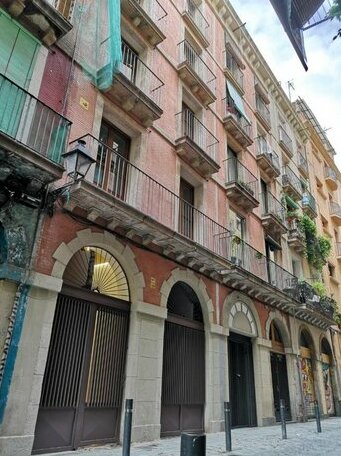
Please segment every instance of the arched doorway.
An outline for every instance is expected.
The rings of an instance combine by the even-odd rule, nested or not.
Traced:
[[[311,336],[307,330],[303,329],[300,334],[300,364],[301,372],[302,390],[306,417],[314,417],[314,401],[316,400],[314,378],[312,356],[313,358],[313,342]]]
[[[290,403],[290,399],[288,382],[287,367],[284,345],[281,333],[278,327],[273,320],[270,325],[269,336],[272,348],[270,353],[272,378],[273,391],[275,414],[276,421],[281,421],[280,412],[280,403],[281,399],[285,401],[285,406],[286,420],[291,420]]]
[[[325,337],[321,340],[321,356],[323,379],[324,389],[324,393],[326,405],[326,411],[328,415],[335,415],[335,411],[333,389],[333,363],[332,352],[329,343]]]
[[[35,434],[33,453],[39,453],[75,449],[80,446],[93,443],[112,442],[118,439],[119,433],[129,321],[129,293],[127,279],[120,265],[113,256],[103,249],[94,247],[85,247],[74,254],[66,268],[63,277],[64,283],[62,291],[58,296],[52,328],[49,350],[46,364]]]
[[[200,432],[204,430],[205,384],[205,336],[202,310],[197,295],[190,286],[183,282],[177,282],[172,288],[167,301],[168,315],[165,325],[163,361],[161,412],[161,436],[177,435],[184,431]]]
[[[229,371],[229,394],[231,406],[232,418],[232,426],[235,427],[257,426],[254,375],[252,338],[257,336],[256,322],[252,313],[246,304],[237,301],[230,310],[229,317],[229,325],[230,333],[228,339]]]

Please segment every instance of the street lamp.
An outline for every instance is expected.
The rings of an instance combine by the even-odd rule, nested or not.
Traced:
[[[85,178],[91,166],[96,160],[91,155],[86,146],[86,142],[80,138],[72,149],[62,154],[64,161],[64,166],[67,172],[67,176],[71,178],[71,181],[54,190],[47,192],[44,204],[44,208],[51,217],[54,212],[54,205],[58,198],[64,195],[70,188],[74,184]]]
[[[72,178],[73,182],[72,183],[76,182],[84,178],[88,172],[92,164],[96,161],[90,154],[86,147],[86,141],[79,139],[73,148],[62,155],[64,159],[64,165],[66,169],[68,176]]]

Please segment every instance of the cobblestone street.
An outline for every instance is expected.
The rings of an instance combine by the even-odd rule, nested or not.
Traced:
[[[232,431],[233,450],[229,455],[234,456],[308,456],[321,456],[325,455],[336,456],[341,456],[341,418],[332,418],[322,421],[322,434],[317,434],[315,421],[302,424],[287,424],[288,441],[281,440],[281,426],[273,426],[269,427],[236,429]],[[169,438],[156,442],[132,445],[131,456],[180,456],[180,438]],[[74,452],[58,453],[58,455],[81,456],[122,456],[122,447],[105,446],[98,448],[88,448]],[[225,454],[225,437],[223,433],[217,433],[207,435],[207,447],[206,456],[212,456]]]

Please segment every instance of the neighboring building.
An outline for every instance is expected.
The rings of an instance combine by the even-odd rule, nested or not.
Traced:
[[[1,402],[3,417],[0,439],[0,453],[6,455],[39,453],[122,439],[123,399],[134,398],[133,441],[151,440],[188,430],[212,432],[224,429],[223,401],[231,400],[233,426],[264,426],[279,420],[279,401],[285,399],[287,419],[300,420],[313,415],[313,400],[319,400],[322,415],[341,413],[337,405],[340,398],[340,351],[337,338],[332,301],[316,295],[311,268],[303,254],[306,242],[298,220],[307,188],[314,195],[309,144],[314,140],[304,117],[297,113],[228,1],[195,1],[121,0],[121,18],[123,61],[108,90],[96,88],[106,69],[91,76],[79,66],[84,55],[88,15],[73,2],[56,2],[75,27],[48,52],[37,43],[43,55],[34,68],[34,92],[44,108],[36,110],[45,122],[49,107],[63,127],[57,135],[50,125],[46,138],[40,123],[23,102],[7,97],[21,115],[20,129],[25,132],[27,122],[36,127],[31,135],[16,137],[17,123],[0,92],[8,125],[15,125],[15,131],[1,127],[0,146],[6,152],[0,175],[18,168],[18,159],[35,163],[39,171],[28,175],[26,165],[15,181],[29,184],[48,174],[34,195],[36,208],[17,200],[0,212],[1,266],[1,341],[3,349]],[[50,184],[62,178],[59,162],[70,123],[70,149],[86,147],[95,161],[84,179],[76,181],[56,202]],[[8,211],[18,211],[18,218],[31,227],[33,211],[38,211],[35,225],[20,239]],[[17,257],[16,246],[31,248],[18,276],[12,275],[12,263]],[[298,161],[307,148],[308,170]],[[60,19],[58,12],[43,2],[49,12]],[[37,208],[45,190],[42,212]],[[310,213],[313,218],[320,215],[321,210]],[[328,286],[329,297],[336,292]]]

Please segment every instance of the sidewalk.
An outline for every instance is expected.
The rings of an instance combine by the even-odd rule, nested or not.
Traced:
[[[225,433],[207,434],[206,456],[213,456],[227,454],[231,456],[327,456],[341,456],[341,418],[330,418],[322,421],[322,433],[318,434],[316,430],[316,422],[287,424],[288,440],[281,440],[281,426],[235,429],[232,432],[232,446],[233,450],[230,454],[225,452]],[[131,456],[180,456],[180,438],[176,437],[153,442],[132,445]],[[109,445],[104,447],[87,448],[71,452],[55,453],[59,456],[122,456],[122,448],[118,446],[114,447]]]

